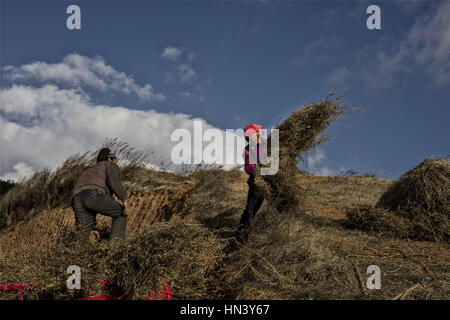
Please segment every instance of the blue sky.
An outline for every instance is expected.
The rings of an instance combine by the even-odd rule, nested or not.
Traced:
[[[344,121],[339,121],[330,128],[331,140],[311,151],[305,158],[312,173],[335,176],[342,170],[352,169],[360,173],[372,172],[382,177],[395,177],[431,155],[448,156],[450,133],[448,124],[450,116],[450,3],[443,1],[250,1],[243,2],[213,1],[1,1],[1,56],[2,78],[0,100],[2,165],[0,176],[16,179],[47,166],[54,167],[70,154],[94,148],[107,137],[116,136],[138,147],[152,147],[161,155],[168,155],[170,130],[180,127],[190,128],[192,119],[201,118],[208,126],[222,129],[243,127],[248,123],[259,123],[269,128],[301,105],[317,101],[331,90],[353,105],[364,108],[367,112],[356,112]],[[381,7],[381,30],[368,30],[366,8],[373,3]],[[81,8],[81,30],[68,30],[66,8],[75,3]]]

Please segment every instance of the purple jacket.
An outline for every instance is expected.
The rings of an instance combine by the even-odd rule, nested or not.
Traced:
[[[260,161],[260,154],[262,150],[262,146],[260,149],[260,144],[258,144],[257,147],[256,156],[257,154],[257,160],[255,161],[250,161],[250,157],[251,157],[248,144],[244,151],[245,165],[245,172],[249,175],[251,175],[256,165],[256,163],[259,163]]]

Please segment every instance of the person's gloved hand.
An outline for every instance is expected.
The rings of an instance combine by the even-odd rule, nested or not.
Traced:
[[[123,202],[122,214],[125,216],[127,216],[130,209],[129,209],[130,207],[128,201],[124,201],[126,202]]]

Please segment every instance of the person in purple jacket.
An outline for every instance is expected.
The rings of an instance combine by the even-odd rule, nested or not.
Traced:
[[[261,206],[264,200],[264,195],[257,191],[257,188],[255,184],[254,168],[256,167],[256,163],[260,163],[260,159],[261,147],[260,149],[261,136],[263,133],[263,126],[256,124],[250,124],[245,127],[244,132],[245,139],[249,142],[246,146],[244,151],[245,165],[245,171],[249,176],[247,183],[249,187],[246,206],[240,220],[240,224],[235,233],[236,240],[243,242],[247,241],[250,224],[252,220]],[[251,150],[251,148],[256,146],[256,150]],[[256,159],[251,158],[255,156],[256,154]]]

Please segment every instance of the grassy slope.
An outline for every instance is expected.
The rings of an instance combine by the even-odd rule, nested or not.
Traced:
[[[305,188],[306,201],[299,209],[283,214],[276,213],[265,203],[255,221],[248,243],[237,251],[223,255],[216,284],[227,288],[218,295],[210,295],[205,287],[204,295],[210,298],[273,299],[391,299],[417,284],[415,289],[402,298],[411,299],[448,299],[450,295],[448,270],[450,266],[449,244],[412,241],[371,236],[359,231],[348,230],[342,227],[339,220],[345,216],[346,209],[363,205],[373,205],[392,182],[388,180],[368,177],[347,177],[339,178],[304,176],[299,179]],[[247,188],[245,174],[241,172],[206,171],[193,174],[187,178],[168,177],[167,183],[163,175],[152,179],[157,182],[150,189],[168,185],[172,186],[182,185],[189,189],[186,204],[190,209],[186,220],[213,231],[216,237],[230,240],[233,229],[237,224],[245,204]],[[3,254],[20,240],[18,235],[35,224],[34,219],[40,219],[38,215],[29,221],[20,223],[0,237],[1,250]],[[366,268],[374,263],[382,270],[382,290],[368,290],[365,285],[367,277]],[[191,284],[182,282],[177,284],[178,295],[175,291],[174,296],[180,298],[198,298],[203,295],[186,288]],[[41,227],[41,232],[28,231],[28,240],[32,233],[42,237],[42,232],[55,232],[60,226],[50,218],[46,222],[47,230]],[[129,188],[148,193],[149,187],[141,188],[137,185],[128,184]],[[158,226],[138,225],[143,229],[157,230]],[[0,283],[9,276],[0,270]],[[135,208],[136,216],[147,210]],[[0,262],[6,264],[4,255]],[[65,213],[70,216],[70,208]],[[158,206],[156,202],[148,205]],[[137,194],[137,199],[144,196]],[[53,215],[58,215],[53,209]]]
[[[409,288],[420,284],[403,299],[441,299],[450,297],[449,278],[450,254],[449,245],[430,242],[407,241],[400,239],[374,237],[359,231],[347,230],[341,226],[340,220],[344,218],[346,210],[359,206],[375,204],[383,192],[392,184],[391,180],[368,177],[328,177],[302,176],[299,181],[305,189],[306,199],[300,210],[282,214],[275,212],[265,204],[258,215],[248,243],[230,257],[230,271],[233,285],[239,289],[235,296],[244,299],[387,299],[396,297]],[[245,176],[229,185],[233,192],[229,199],[229,206],[233,208],[232,213],[223,207],[223,214],[209,216],[205,213],[202,219],[210,226],[223,230],[223,225],[236,225],[245,201]],[[368,290],[366,286],[367,277],[366,272],[368,265],[377,264],[382,270],[382,290]],[[230,235],[224,232],[225,237]]]

